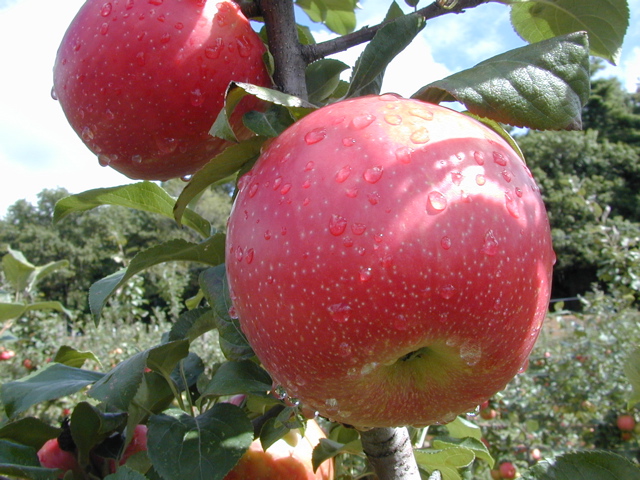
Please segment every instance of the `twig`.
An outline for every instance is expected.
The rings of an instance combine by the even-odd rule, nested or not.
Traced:
[[[360,432],[363,449],[379,480],[420,480],[420,475],[414,455],[409,433],[406,428],[375,428],[370,430]]]

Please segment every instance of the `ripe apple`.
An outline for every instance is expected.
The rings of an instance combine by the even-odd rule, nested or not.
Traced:
[[[292,396],[329,418],[358,427],[443,424],[472,409],[502,389],[525,366],[547,310],[554,259],[547,215],[538,188],[524,162],[501,136],[474,119],[444,107],[385,94],[348,100],[321,108],[292,125],[266,148],[252,170],[239,180],[239,190],[228,224],[226,267],[234,309],[251,346],[276,383]]]
[[[272,84],[262,58],[265,47],[235,3],[229,0],[195,0],[173,1],[153,0],[88,0],[81,8],[69,27],[60,45],[54,67],[54,98],[58,98],[70,124],[90,150],[96,154],[101,164],[110,166],[131,178],[162,180],[191,174],[227,146],[228,142],[210,136],[208,132],[222,107],[227,86],[232,81],[248,82],[264,86]],[[232,123],[238,128],[240,138],[250,133],[242,127],[241,116],[258,105],[254,99],[245,98],[232,117]]]
[[[515,466],[510,462],[502,462],[499,467],[499,471],[502,479],[509,480],[515,478],[517,471]]]
[[[76,458],[72,453],[61,449],[57,438],[47,440],[37,453],[38,458],[42,466],[46,468],[56,468],[65,472],[69,470],[79,470],[80,468]],[[61,473],[59,478],[63,478],[65,473]]]
[[[125,449],[119,462],[119,465],[124,465],[129,457],[139,452],[147,450],[147,431],[148,429],[146,425],[137,425],[134,430],[132,439]],[[116,469],[115,460],[110,460],[110,468],[113,473]]]
[[[325,434],[314,420],[309,420],[303,437],[299,430],[292,430],[284,438],[277,441],[264,452],[259,439],[255,440],[231,472],[223,480],[242,480],[249,479],[272,480],[331,480],[333,476],[333,465],[331,461],[325,461],[314,474],[311,460],[313,450],[321,438],[325,438]]]
[[[497,414],[496,409],[490,408],[491,407],[480,410],[480,417],[485,420],[491,420],[496,418]]]
[[[635,418],[629,414],[619,415],[616,421],[617,426],[621,431],[625,432],[629,432],[633,431],[636,424]]]
[[[0,361],[6,361],[12,359],[14,356],[15,358],[15,351],[11,350],[3,350],[1,351],[0,352]]]

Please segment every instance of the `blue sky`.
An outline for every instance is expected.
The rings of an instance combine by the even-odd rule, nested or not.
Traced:
[[[0,0],[0,63],[2,67],[0,95],[0,216],[4,215],[8,206],[22,198],[35,203],[37,193],[46,188],[63,187],[75,194],[88,189],[120,185],[132,181],[111,169],[100,167],[96,158],[82,143],[67,123],[60,107],[51,97],[52,69],[57,48],[67,27],[84,0]],[[485,59],[524,44],[513,31],[509,22],[509,8],[497,3],[489,3],[459,15],[448,15],[430,21],[424,31],[389,67],[383,89],[408,96],[427,83],[473,65]],[[640,0],[629,0],[632,18],[618,66],[606,68],[605,75],[619,77],[629,91],[635,90],[640,75]],[[358,26],[380,22],[391,0],[361,0],[362,9],[358,12]],[[351,66],[362,49],[353,49],[340,57]],[[317,25],[317,40],[329,38],[330,34]],[[423,0],[419,6],[427,5],[427,0]]]

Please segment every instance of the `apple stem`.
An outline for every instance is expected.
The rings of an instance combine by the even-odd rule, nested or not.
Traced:
[[[375,428],[360,432],[363,449],[379,480],[420,480],[420,475],[414,455],[409,433],[407,428],[388,428]]]

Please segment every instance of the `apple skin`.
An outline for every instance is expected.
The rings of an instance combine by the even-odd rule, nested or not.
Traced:
[[[468,412],[499,391],[525,366],[544,319],[550,294],[552,266],[555,261],[548,220],[539,190],[523,161],[498,134],[469,117],[443,107],[391,95],[362,97],[323,107],[294,124],[269,145],[250,172],[239,180],[239,191],[227,226],[226,265],[232,301],[241,327],[253,349],[278,386],[327,418],[358,427],[421,426],[452,421],[458,413]]]
[[[254,440],[249,449],[230,473],[223,480],[332,480],[334,475],[332,461],[324,461],[314,474],[311,460],[313,449],[325,435],[321,428],[314,420],[309,420],[303,437],[298,430],[293,430],[284,438],[277,441],[264,452],[259,439]]]
[[[264,86],[272,85],[262,58],[265,47],[235,3],[228,0],[190,0],[176,1],[146,0],[88,0],[81,8],[69,27],[59,48],[55,62],[53,96],[58,98],[70,124],[89,149],[98,156],[99,161],[134,179],[163,180],[191,174],[230,144],[222,139],[210,136],[208,132],[223,105],[225,91],[231,81],[247,82]],[[239,137],[245,138],[251,133],[242,126],[241,115],[261,104],[253,97],[246,97],[240,104],[231,119]]]
[[[37,453],[38,458],[42,466],[46,468],[59,469],[65,472],[69,470],[74,470],[78,471],[80,467],[76,458],[72,453],[61,449],[57,438],[47,440]],[[65,473],[61,473],[59,478],[63,478]]]
[[[517,473],[516,467],[510,462],[502,462],[499,467],[499,471],[502,479],[509,480],[515,478]]]
[[[616,419],[616,424],[619,429],[624,432],[629,432],[633,431],[636,424],[635,418],[632,415],[626,414],[625,415],[621,415]]]

